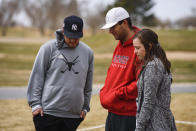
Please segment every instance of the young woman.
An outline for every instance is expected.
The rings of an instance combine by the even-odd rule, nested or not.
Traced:
[[[171,65],[169,61],[166,56],[165,52],[158,41],[158,37],[156,33],[149,29],[143,29],[136,34],[133,40],[133,44],[135,48],[135,53],[138,57],[144,64],[140,75],[137,83],[138,91],[138,103],[137,114],[136,119],[137,117],[136,131],[177,131],[174,118],[172,113],[170,109],[171,95],[170,89],[172,81],[172,76],[170,70]]]

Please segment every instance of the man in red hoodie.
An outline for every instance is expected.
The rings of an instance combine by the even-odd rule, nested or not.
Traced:
[[[108,115],[106,120],[106,124],[105,131],[135,131],[136,123],[136,113],[137,105],[136,107],[137,89],[137,77],[139,73],[139,66],[137,62],[137,58],[134,52],[133,42],[133,38],[136,32],[141,30],[134,26],[133,26],[128,12],[124,8],[120,7],[116,7],[109,10],[106,15],[106,24],[101,29],[109,29],[109,33],[113,35],[115,39],[119,41],[113,54],[112,62],[108,70],[106,79],[103,87],[100,92],[100,100],[103,107],[108,110]]]

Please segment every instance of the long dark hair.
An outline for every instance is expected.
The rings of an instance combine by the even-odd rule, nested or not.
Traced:
[[[144,63],[148,63],[148,62],[153,60],[155,56],[161,60],[168,73],[170,73],[171,64],[169,60],[167,58],[166,54],[164,50],[161,46],[158,40],[158,35],[153,31],[149,29],[142,29],[141,31],[137,32],[137,34],[133,37],[135,38],[133,39],[138,38],[144,46],[146,53],[146,54],[144,58]]]

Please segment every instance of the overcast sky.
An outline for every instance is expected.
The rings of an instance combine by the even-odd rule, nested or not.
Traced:
[[[192,8],[194,7],[196,11],[196,0],[153,0],[155,4],[151,11],[153,11],[156,16],[162,20],[164,20],[171,19],[169,20],[174,21],[178,19],[192,14]],[[93,1],[93,3],[90,3],[90,6],[94,7],[91,9],[97,9],[95,5],[96,5],[101,3],[102,5],[109,4],[113,3],[115,1],[113,0],[90,0],[88,1]],[[80,1],[84,1],[82,0],[77,0]],[[89,0],[85,0],[87,1]],[[195,13],[196,15],[196,12]]]
[[[192,11],[192,10],[194,7],[196,11],[196,8],[196,0],[154,0],[155,4],[156,3],[152,10],[153,10],[153,11],[157,17],[158,17],[162,20],[169,19],[173,21],[183,17],[188,16],[193,14]],[[195,16],[196,14],[196,12],[195,11]]]
[[[151,10],[158,18],[164,21],[170,19],[168,20],[174,21],[180,18],[191,15],[192,14],[192,9],[195,8],[195,16],[196,14],[196,0],[153,0],[155,4],[154,6]],[[101,8],[99,7],[105,7],[105,6],[113,3],[115,1],[113,0],[77,0],[81,2],[81,1],[87,3],[81,8],[86,9],[86,7],[91,7],[90,10],[91,12],[95,12]],[[17,22],[18,20],[20,24],[20,20],[22,20],[23,16],[22,14],[21,16],[17,17]],[[27,25],[29,24],[29,21],[27,20],[25,21]],[[24,22],[23,20],[22,24]]]

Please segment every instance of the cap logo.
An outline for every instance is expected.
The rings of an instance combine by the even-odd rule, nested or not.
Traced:
[[[72,30],[77,31],[77,25],[76,24],[72,24]]]

